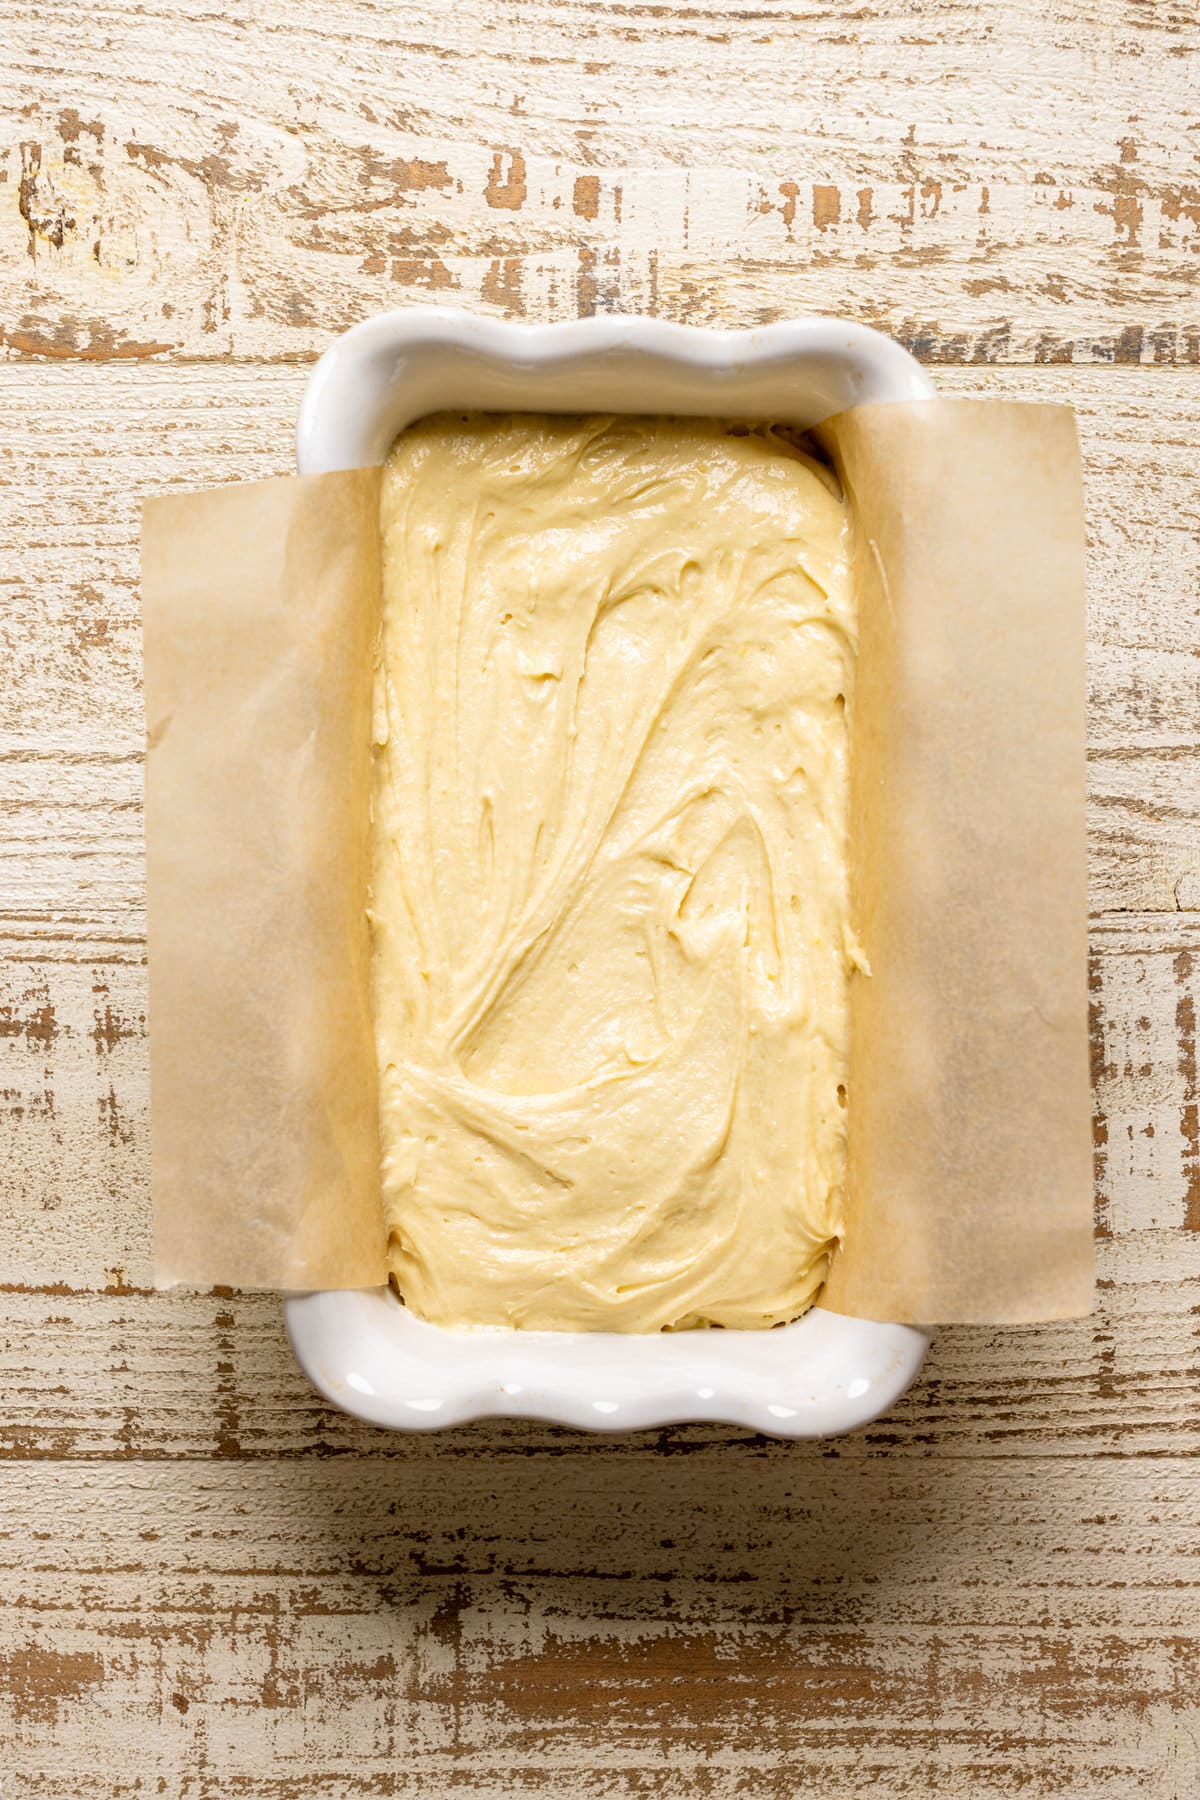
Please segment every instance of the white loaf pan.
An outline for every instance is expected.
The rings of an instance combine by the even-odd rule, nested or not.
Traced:
[[[496,1329],[455,1331],[423,1323],[383,1289],[305,1293],[286,1301],[287,1325],[295,1355],[317,1389],[333,1403],[377,1425],[413,1430],[455,1425],[483,1416],[525,1416],[577,1427],[618,1431],[694,1421],[718,1421],[787,1437],[817,1437],[852,1430],[889,1408],[914,1380],[928,1346],[928,1333],[914,1327],[842,1317],[816,1306],[794,1324],[763,1331],[703,1330],[664,1334],[550,1333]],[[346,332],[318,362],[303,396],[296,435],[301,474],[382,462],[396,434],[419,416],[441,409],[613,411],[782,419],[805,429],[856,403],[926,398],[934,391],[926,375],[900,345],[862,326],[824,319],[784,322],[745,332],[722,332],[615,314],[555,325],[516,325],[435,308],[414,308],[374,318]]]

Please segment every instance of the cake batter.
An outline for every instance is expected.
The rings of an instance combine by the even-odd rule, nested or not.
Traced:
[[[449,413],[426,418],[402,433],[387,460],[382,497],[384,607],[375,722],[372,924],[385,1203],[394,1283],[415,1313],[443,1325],[643,1331],[692,1326],[766,1327],[798,1316],[815,1298],[841,1225],[845,1151],[848,971],[856,955],[847,917],[846,834],[848,734],[856,627],[848,515],[833,477],[781,431],[700,420]]]

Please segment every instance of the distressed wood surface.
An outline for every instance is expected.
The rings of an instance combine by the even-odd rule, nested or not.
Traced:
[[[708,322],[826,308],[875,322],[935,361],[1197,362],[1200,349],[1195,290],[1200,214],[1189,92],[1199,47],[1193,7],[1107,0],[1048,8],[1032,0],[872,4],[602,4],[581,0],[377,8],[344,0],[299,0],[283,22],[272,6],[247,4],[220,18],[208,4],[172,4],[148,37],[141,5],[46,2],[10,9],[14,51],[5,75],[19,104],[0,210],[4,339],[14,351],[79,360],[171,356],[306,358],[350,319],[417,295],[542,318],[613,306]]]
[[[1195,1038],[1200,948],[1200,191],[1197,12],[1142,0],[741,4],[568,0],[376,7],[361,1],[0,3],[0,1290],[0,1792],[54,1800],[140,1793],[284,1800],[371,1795],[563,1796],[1040,1795],[1181,1800],[1200,1790],[1200,1112]],[[1086,465],[1089,544],[1089,806],[1098,1307],[1092,1319],[1031,1329],[942,1331],[916,1389],[871,1429],[836,1444],[792,1447],[698,1426],[606,1442],[514,1423],[404,1439],[364,1428],[319,1403],[293,1366],[271,1297],[150,1292],[137,513],[142,494],[285,471],[306,367],[335,331],[382,307],[428,298],[521,318],[569,317],[606,307],[732,325],[823,309],[881,324],[935,367],[942,391],[1065,400],[1077,406]]]

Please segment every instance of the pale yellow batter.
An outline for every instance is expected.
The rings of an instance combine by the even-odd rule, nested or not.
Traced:
[[[831,477],[779,433],[705,421],[442,414],[407,429],[391,451],[383,483],[384,615],[375,740],[373,935],[385,1197],[393,1278],[413,1311],[440,1324],[638,1331],[706,1323],[760,1328],[796,1317],[814,1300],[842,1216],[849,963],[845,851],[849,704],[856,628],[846,512]]]

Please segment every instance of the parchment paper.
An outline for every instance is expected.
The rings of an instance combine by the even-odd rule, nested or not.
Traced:
[[[1071,411],[990,401],[936,401],[857,408],[824,428],[855,510],[861,619],[852,786],[852,877],[856,922],[873,973],[853,978],[848,1222],[821,1303],[856,1315],[910,1322],[1027,1320],[1082,1314],[1092,1302],[1090,1106],[1086,1033],[1083,528],[1078,454]],[[365,898],[368,871],[370,686],[378,615],[378,470],[261,483],[147,502],[143,529],[153,1168],[157,1281],[283,1288],[374,1285],[385,1280]]]
[[[852,1315],[909,1322],[1006,1322],[1074,1316],[1091,1310],[1093,1285],[1091,1116],[1087,1036],[1084,521],[1074,414],[1063,407],[937,400],[857,409],[836,419],[826,433],[855,514],[860,631],[852,746],[851,839],[852,912],[872,973],[852,978],[848,1227],[820,1303]]]
[[[157,1282],[295,1288],[373,1285],[386,1280],[365,895],[368,875],[371,681],[379,607],[378,468],[270,481],[149,501],[143,512],[142,567],[147,734],[146,801],[149,924],[152,1181]]]

